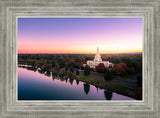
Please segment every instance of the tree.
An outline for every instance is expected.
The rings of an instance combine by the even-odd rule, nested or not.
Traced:
[[[58,73],[60,77],[66,76],[66,72],[65,69],[60,69],[60,72]]]
[[[107,69],[105,72],[104,77],[105,80],[108,81],[112,80],[113,75],[111,71]]]
[[[83,62],[76,62],[74,66],[74,67],[79,69],[83,67]]]
[[[66,65],[65,70],[68,71],[68,67]]]
[[[73,78],[74,75],[73,74],[70,70],[68,73],[68,77],[71,78]]]
[[[59,65],[58,67],[57,65],[54,70],[55,73],[59,73],[60,69]]]
[[[90,73],[90,68],[87,64],[84,69],[84,75],[89,75]]]
[[[28,59],[28,63],[27,61],[28,65],[32,65],[30,66],[35,67],[36,63],[37,62],[33,59]]]
[[[48,71],[50,71],[51,67],[51,65],[49,64],[44,64],[45,69]]]
[[[141,76],[137,76],[137,87],[142,87],[142,76],[140,75]]]
[[[77,69],[76,74],[77,75],[79,75],[79,71]]]
[[[47,59],[47,64],[49,64],[49,59]]]
[[[73,68],[71,66],[70,71],[73,73],[74,72]]]
[[[75,64],[75,60],[73,59],[72,58],[69,62],[69,66],[72,67],[73,66],[74,68]]]
[[[120,64],[115,64],[113,68],[114,71],[119,75],[123,76],[128,74],[129,70],[129,69],[126,63],[118,63]]]
[[[66,66],[66,63],[63,61],[59,62],[60,69],[61,68],[62,68]]]
[[[134,95],[136,99],[141,100],[142,100],[142,75],[138,75],[140,76],[137,76],[137,87],[135,93],[135,95]]]
[[[104,64],[103,63],[99,63],[101,64],[97,64],[99,65],[95,67],[96,69],[96,71],[103,73],[105,72],[105,68],[106,69]]]
[[[52,68],[56,67],[56,64],[55,59],[53,59],[52,64]]]

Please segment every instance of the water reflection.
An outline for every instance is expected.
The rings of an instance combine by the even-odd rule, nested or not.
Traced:
[[[116,99],[120,98],[124,100],[127,99],[131,99],[133,98],[126,97],[103,89],[96,86],[90,85],[88,84],[77,80],[71,79],[67,77],[60,77],[55,73],[53,73],[42,70],[36,68],[26,67],[19,67],[18,70],[18,99],[21,100],[107,100]]]
[[[79,80],[76,80],[77,86],[79,84]]]
[[[36,67],[26,66],[27,65],[21,66],[20,65],[17,67],[22,68],[32,71],[36,72],[37,70],[37,68]]]
[[[65,78],[61,77],[59,77],[59,80],[63,82],[64,80],[65,82]]]
[[[98,88],[100,87],[96,86],[95,86],[97,90],[98,93]]]
[[[39,70],[37,71],[41,74],[44,74],[46,72],[43,70]]]
[[[70,78],[69,81],[72,86],[74,79]]]
[[[68,77],[65,77],[66,82],[67,84],[68,78]]]
[[[45,74],[45,76],[51,77],[49,76],[51,76],[51,72],[47,71]]]
[[[57,78],[57,74],[56,73],[52,73],[52,79],[55,80],[53,79]]]
[[[111,91],[105,90],[104,93],[106,100],[111,100],[112,99],[112,95],[113,93]]]
[[[90,89],[90,85],[88,84],[84,84],[84,91],[86,94],[87,95],[89,93]]]

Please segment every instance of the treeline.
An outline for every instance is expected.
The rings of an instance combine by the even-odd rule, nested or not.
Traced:
[[[30,65],[33,67],[38,67],[42,68],[52,71],[51,69],[54,68],[58,70],[58,69],[66,67],[70,67],[80,69],[84,69],[83,64],[86,64],[87,60],[92,60],[94,59],[94,55],[80,54],[18,54],[18,64],[23,64]],[[142,73],[142,54],[107,54],[101,56],[103,61],[109,61],[113,63],[114,63],[113,72],[114,74],[123,75],[138,73]],[[94,69],[90,69],[90,71],[96,71],[102,73],[104,73],[106,70],[104,64],[100,64]]]

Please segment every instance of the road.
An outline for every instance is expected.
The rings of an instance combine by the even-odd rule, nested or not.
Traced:
[[[118,76],[113,78],[112,81],[113,82],[118,83],[124,85],[128,87],[132,86],[135,87],[137,86],[137,75],[133,75],[129,77],[132,79],[125,80],[120,77],[118,77]],[[104,80],[104,74],[95,72],[90,72],[90,75],[88,76],[95,78],[101,79]],[[79,69],[79,72],[82,76],[84,72],[84,71]],[[76,70],[78,69],[74,69],[75,74],[76,72]]]

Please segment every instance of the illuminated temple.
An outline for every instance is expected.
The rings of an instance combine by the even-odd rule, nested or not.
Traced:
[[[99,49],[97,46],[97,53],[95,55],[94,60],[89,60],[87,61],[87,65],[91,67],[89,68],[94,68],[100,64],[101,63],[103,63],[105,66],[106,67],[108,68],[113,67],[114,64],[109,62],[110,61],[102,61],[101,56],[99,53]],[[83,65],[86,66],[86,64]]]

